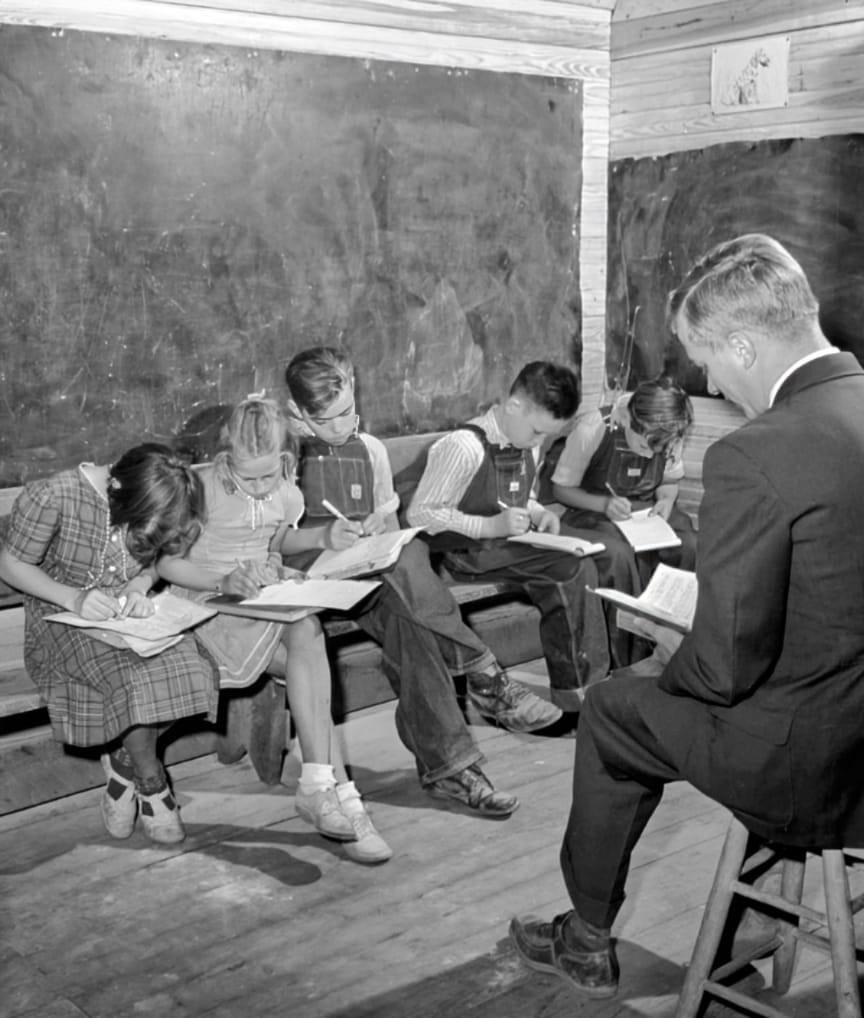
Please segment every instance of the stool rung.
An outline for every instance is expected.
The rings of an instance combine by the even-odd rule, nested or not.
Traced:
[[[755,946],[749,950],[736,955],[727,962],[710,973],[710,981],[722,981],[728,978],[757,959],[764,957],[780,947],[783,941],[778,934]]]
[[[789,1018],[786,1014],[749,996],[729,988],[712,980],[706,980],[704,987],[704,992],[709,993],[718,998],[737,1005],[748,1012],[759,1015],[763,1018]]]
[[[775,910],[790,913],[818,924],[824,923],[824,915],[820,912],[804,905],[779,899],[777,894],[766,894],[741,881],[732,881],[732,887],[735,893],[750,900],[756,901],[769,906]]]

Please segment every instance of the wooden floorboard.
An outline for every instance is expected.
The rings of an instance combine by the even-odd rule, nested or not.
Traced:
[[[140,832],[121,844],[101,834],[96,790],[0,817],[0,1018],[167,1018],[289,1015],[293,1018],[635,1018],[672,1015],[728,819],[721,809],[684,783],[670,787],[635,853],[627,900],[615,928],[623,978],[617,998],[599,1002],[578,997],[563,981],[524,969],[506,938],[510,916],[528,911],[550,916],[568,906],[557,858],[569,802],[574,742],[513,735],[482,726],[473,727],[496,785],[520,796],[521,806],[510,820],[496,822],[451,812],[419,790],[411,758],[396,737],[391,703],[352,715],[339,732],[378,827],[396,851],[388,865],[367,868],[348,861],[340,845],[323,840],[296,816],[292,797],[300,763],[289,757],[280,787],[261,784],[247,760],[226,768],[211,757],[176,764],[172,770],[189,836],[177,849],[155,849]],[[793,1018],[833,1014],[827,959],[806,952],[790,1000]],[[542,668],[526,668],[523,677],[544,687]]]

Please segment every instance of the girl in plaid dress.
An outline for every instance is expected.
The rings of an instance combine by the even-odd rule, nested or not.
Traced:
[[[111,466],[87,464],[26,485],[13,507],[8,535],[0,556],[0,577],[25,595],[25,665],[45,700],[56,738],[77,747],[103,746],[110,750],[101,756],[108,783],[100,803],[107,832],[120,839],[131,836],[139,812],[145,832],[155,842],[174,843],[186,836],[156,748],[158,735],[174,720],[202,714],[215,720],[218,692],[213,666],[201,657],[191,634],[155,657],[142,658],[131,650],[110,645],[78,628],[47,622],[44,617],[65,608],[91,620],[128,616],[145,617],[154,611],[147,594],[156,577],[154,565],[160,554],[181,552],[197,535],[204,514],[201,480],[165,446],[145,443],[130,450]]]
[[[224,448],[212,462],[197,469],[205,490],[206,522],[199,538],[185,556],[166,556],[158,563],[159,574],[176,585],[174,591],[201,602],[216,592],[253,597],[264,584],[276,582],[291,571],[283,568],[282,555],[316,548],[345,546],[347,527],[341,520],[321,527],[298,530],[296,525],[304,512],[304,498],[293,479],[294,456],[284,451],[285,424],[275,402],[252,395],[235,408],[225,430]],[[283,677],[303,759],[295,803],[298,814],[327,837],[344,842],[348,857],[363,863],[379,863],[391,858],[392,851],[371,823],[354,782],[348,778],[331,717],[331,677],[322,628],[317,615],[311,613],[294,622],[284,623],[220,614],[196,628],[196,638],[219,665],[221,686],[235,688],[251,685],[264,671]]]

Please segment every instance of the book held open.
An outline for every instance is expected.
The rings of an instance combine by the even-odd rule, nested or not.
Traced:
[[[117,647],[130,649],[142,657],[154,656],[180,641],[186,630],[213,616],[215,609],[186,599],[166,591],[151,598],[154,609],[153,615],[142,618],[125,617],[102,620],[86,620],[74,612],[61,612],[46,616],[46,620],[69,625],[86,630],[90,636]]]
[[[698,590],[696,574],[690,571],[678,569],[659,563],[643,593],[638,597],[610,588],[595,588],[594,593],[629,612],[669,627],[686,634],[691,629],[696,606]]]
[[[208,599],[207,604],[221,613],[284,622],[292,622],[322,609],[348,610],[380,585],[379,581],[369,580],[331,580],[293,578],[263,587],[255,598],[240,599],[231,595],[219,595]]]
[[[634,511],[628,519],[612,521],[625,537],[636,552],[680,546],[681,540],[666,520],[658,513],[652,513],[651,508]]]
[[[524,534],[511,536],[507,539],[514,543],[520,543],[552,550],[558,550],[576,555],[580,557],[597,553],[605,550],[605,545],[598,542],[591,542],[574,535],[557,535],[536,531],[530,531]]]
[[[340,550],[324,550],[305,572],[309,579],[341,579],[372,574],[383,570],[395,564],[403,548],[423,528],[407,528],[402,530],[388,531],[373,536],[361,537],[350,547]]]

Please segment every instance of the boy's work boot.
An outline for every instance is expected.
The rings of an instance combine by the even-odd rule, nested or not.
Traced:
[[[561,708],[535,694],[522,684],[507,677],[506,673],[500,670],[492,674],[472,672],[466,675],[466,689],[469,702],[485,720],[514,733],[530,733],[553,727],[558,727],[564,715]]]

